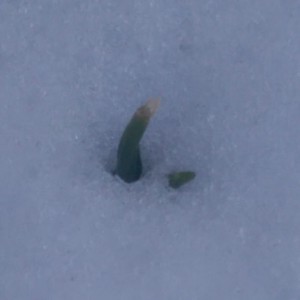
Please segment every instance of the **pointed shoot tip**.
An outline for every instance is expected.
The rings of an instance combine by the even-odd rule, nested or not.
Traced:
[[[160,99],[149,99],[146,103],[137,110],[137,115],[148,120],[154,115],[158,108],[160,104]]]
[[[148,109],[151,116],[154,115],[154,114],[157,110],[160,104],[160,99],[150,99],[146,102],[145,107]]]

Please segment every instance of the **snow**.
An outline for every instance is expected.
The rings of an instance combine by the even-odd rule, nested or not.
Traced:
[[[300,44],[298,30],[300,26],[300,6],[297,0],[266,0],[240,1],[204,0],[200,1],[158,0],[145,1],[57,0],[46,1],[30,0],[1,0],[0,7],[0,300],[65,299],[143,299],[282,299],[293,300],[300,299],[300,175],[300,120]],[[139,182],[129,185],[112,176],[118,142],[124,127],[135,110],[149,98],[161,98],[161,106],[153,118],[142,142],[142,153],[146,174]],[[184,169],[195,171],[198,175],[194,181],[175,191],[167,187],[166,172]]]

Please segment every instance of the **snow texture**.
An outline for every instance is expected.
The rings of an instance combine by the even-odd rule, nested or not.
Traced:
[[[179,299],[300,300],[300,118],[300,2],[296,0],[255,0],[249,1],[225,0],[47,0],[0,0],[0,300],[56,299],[89,300],[103,299],[118,300]],[[134,111],[149,98],[161,98],[161,106],[151,122],[141,144],[145,173],[140,181],[129,185],[111,175],[115,162],[117,144],[124,128]],[[166,173],[184,169],[196,171],[197,178],[176,192],[167,187]]]

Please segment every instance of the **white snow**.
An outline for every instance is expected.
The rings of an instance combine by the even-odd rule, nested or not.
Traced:
[[[250,1],[222,0],[183,1],[175,0],[48,0],[0,0],[0,300],[120,299],[124,300],[177,299],[300,300],[300,69],[300,3],[296,0],[254,0]],[[146,174],[139,182],[129,185],[112,176],[118,141],[126,124],[135,110],[149,98],[161,98],[161,105],[153,119],[142,142],[142,153]],[[183,169],[197,171],[196,179],[179,190],[169,190],[165,173]]]

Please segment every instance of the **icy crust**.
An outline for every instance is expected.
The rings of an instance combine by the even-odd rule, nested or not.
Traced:
[[[299,197],[300,101],[299,69],[300,53],[300,14],[298,1],[275,1],[273,6],[269,0],[245,1],[220,0],[184,1],[162,1],[121,0],[107,1],[81,0],[71,1],[1,0],[0,5],[0,282],[0,300],[65,299],[151,300],[156,299],[289,300],[300,299],[300,238]],[[124,122],[138,103],[152,95],[160,95],[163,104],[142,146],[146,172],[140,181],[129,185],[113,176],[105,166],[110,152],[115,157]],[[169,190],[165,172],[178,168],[198,171],[194,182],[178,190]],[[147,118],[157,109],[158,101],[151,101],[140,113]]]

